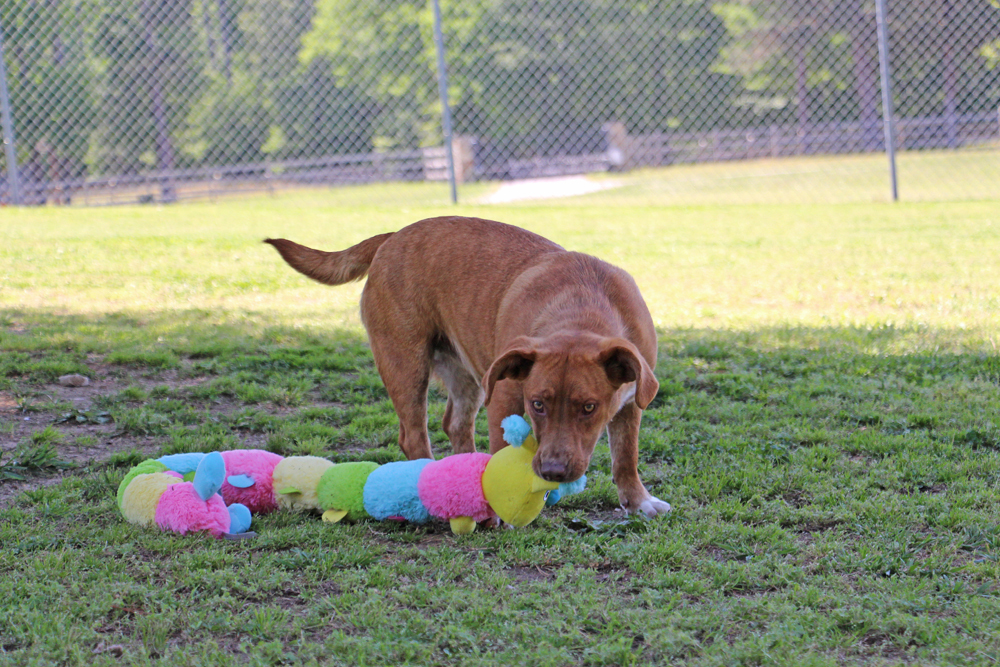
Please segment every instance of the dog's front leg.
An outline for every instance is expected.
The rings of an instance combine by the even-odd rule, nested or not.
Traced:
[[[649,494],[640,479],[637,471],[638,455],[638,440],[642,410],[630,400],[617,414],[608,425],[609,444],[612,457],[612,466],[613,480],[617,487],[620,503],[623,509],[630,513],[641,511],[649,517],[667,513],[671,509],[669,504]]]
[[[524,412],[523,394],[520,383],[513,380],[504,380],[496,384],[487,408],[490,454],[495,453],[507,445],[503,437],[502,420],[508,416],[513,415],[523,416]]]

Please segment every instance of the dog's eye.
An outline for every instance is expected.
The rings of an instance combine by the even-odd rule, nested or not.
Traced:
[[[538,400],[534,400],[531,404],[533,409],[538,413],[544,413],[544,406],[543,402]]]
[[[583,406],[583,412],[586,414],[591,414],[596,408],[596,404],[594,403],[588,403]]]

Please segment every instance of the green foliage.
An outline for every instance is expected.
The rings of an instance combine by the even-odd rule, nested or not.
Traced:
[[[730,116],[729,98],[735,91],[736,79],[716,72],[713,66],[726,39],[725,26],[705,2],[612,3],[586,0],[560,4],[507,0],[441,3],[457,132],[503,141],[508,138],[552,134],[554,124],[563,135],[582,138],[610,119],[622,120],[633,133],[725,125]],[[439,144],[434,51],[429,4],[407,1],[378,7],[353,0],[320,0],[312,29],[304,37],[303,59],[328,58],[339,83],[355,85],[384,106],[376,121],[377,144],[388,148]],[[384,76],[387,62],[395,76]],[[635,53],[641,53],[648,59],[636,60]]]
[[[73,6],[68,3],[3,3],[0,7],[0,23],[3,27],[13,121],[16,126],[20,160],[27,180],[75,178],[83,172],[83,158],[87,151],[90,131],[98,116],[97,76],[86,44],[98,1],[86,0]],[[12,56],[11,44],[17,45]]]
[[[308,63],[320,58],[328,60],[338,84],[356,86],[382,105],[384,109],[375,122],[376,145],[381,148],[406,148],[437,143],[433,111],[437,105],[434,46],[429,4],[408,1],[375,5],[354,0],[318,0],[312,29],[303,37],[302,59]],[[483,10],[481,2],[447,4],[459,14],[481,15]],[[452,43],[454,52],[461,52],[461,45]],[[387,64],[394,74],[385,76]]]
[[[0,25],[4,26],[14,121],[26,180],[53,181],[103,174],[130,175],[151,168],[257,164],[270,159],[302,159],[441,144],[440,115],[430,3],[414,0],[376,2],[369,0],[83,0],[79,2],[8,2],[0,7]],[[456,131],[477,136],[489,152],[509,157],[557,152],[570,143],[597,152],[605,122],[620,121],[633,133],[726,129],[788,122],[877,121],[878,93],[873,4],[810,1],[609,0],[442,0],[441,7]],[[998,105],[996,54],[1000,10],[992,2],[957,0],[945,8],[926,2],[903,3],[892,9],[893,49],[897,109],[903,118],[990,112]],[[866,135],[867,149],[877,146],[878,131]]]

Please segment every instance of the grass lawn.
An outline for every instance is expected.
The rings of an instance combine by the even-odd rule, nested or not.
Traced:
[[[887,202],[891,196],[888,159],[883,153],[707,163],[636,172],[623,178],[626,188],[620,191],[622,203],[650,202],[663,204],[806,203]],[[996,200],[1000,171],[1000,143],[958,151],[900,151],[897,156],[897,182],[900,201],[913,202],[977,200]]]
[[[1000,207],[996,201],[755,205],[756,188],[732,202],[687,204],[665,187],[668,173],[630,175],[624,187],[578,198],[501,206],[445,206],[446,189],[436,184],[376,186],[156,208],[0,210],[0,518],[0,665],[218,664],[833,665],[982,665],[1000,662],[1000,357],[996,350],[1000,319]],[[640,472],[653,493],[674,505],[672,514],[654,521],[628,520],[617,510],[606,443],[599,444],[585,493],[568,498],[527,528],[452,537],[446,525],[324,524],[315,516],[278,513],[254,520],[258,537],[241,543],[161,534],[124,523],[115,506],[116,487],[132,464],[167,453],[253,447],[340,460],[399,460],[396,419],[377,374],[356,313],[360,284],[324,288],[293,272],[261,238],[278,235],[331,250],[442,212],[478,215],[518,224],[627,268],[636,277],[660,330],[660,394],[644,415]],[[437,455],[450,452],[441,428],[444,390],[433,387],[429,422]],[[91,378],[88,388],[59,387],[55,378],[75,371]],[[471,202],[486,187],[469,186],[463,194]],[[486,447],[484,413],[478,427],[480,450]]]

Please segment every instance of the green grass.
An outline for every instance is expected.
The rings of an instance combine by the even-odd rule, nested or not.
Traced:
[[[771,159],[680,165],[667,169],[645,170],[627,175],[622,180],[625,188],[601,196],[627,204],[639,202],[672,204],[689,204],[845,203],[888,202],[891,196],[888,158],[883,154]],[[996,182],[1000,179],[1000,145],[996,144],[959,151],[901,151],[897,156],[897,181],[900,201],[912,202],[996,200]]]
[[[566,201],[446,208],[441,186],[381,186],[161,208],[5,210],[0,222],[0,481],[0,554],[0,664],[401,664],[982,665],[1000,661],[1000,358],[997,354],[1000,212],[996,201],[755,205],[678,203],[662,184],[671,171],[636,176],[622,189]],[[331,526],[314,517],[280,513],[256,519],[257,539],[240,543],[166,535],[124,524],[115,507],[115,488],[130,467],[149,455],[251,446],[336,460],[397,461],[397,421],[377,374],[356,315],[359,285],[323,288],[294,273],[260,239],[274,234],[333,250],[416,219],[452,211],[506,220],[621,265],[635,274],[660,330],[659,395],[644,415],[640,471],[651,490],[675,508],[659,521],[627,521],[616,511],[607,444],[598,445],[586,491],[545,512],[532,527],[454,538],[443,525],[418,527],[381,523]],[[74,371],[98,380],[83,404],[52,386],[58,376]],[[445,393],[431,389],[430,428],[436,453],[449,453],[441,427]],[[480,414],[478,443],[487,446]]]

